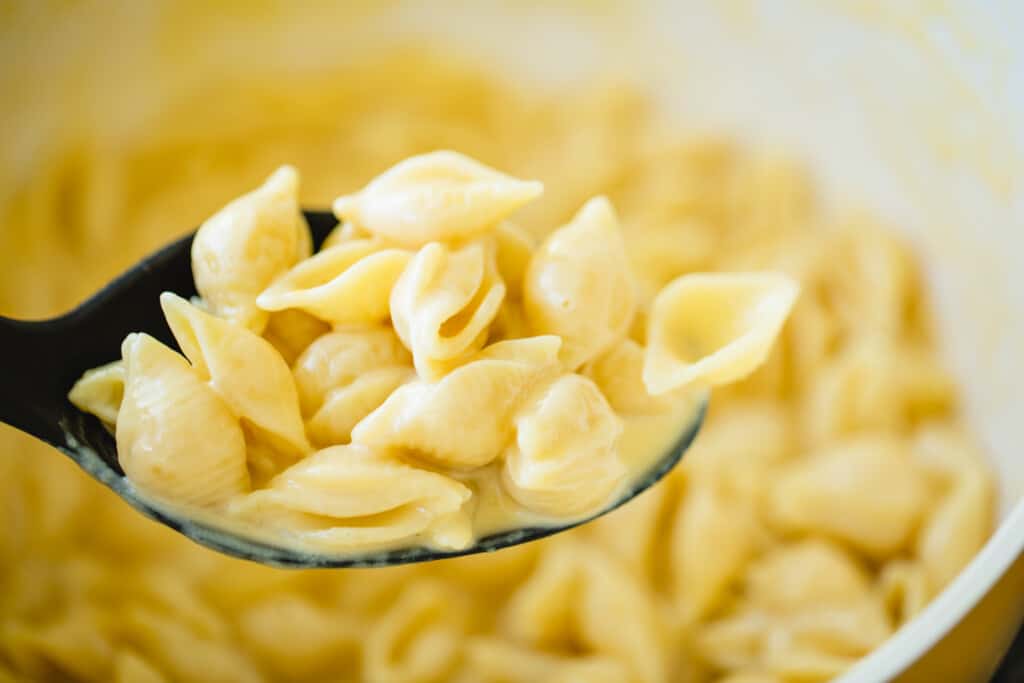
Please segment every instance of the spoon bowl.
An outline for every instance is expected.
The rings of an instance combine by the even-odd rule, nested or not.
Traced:
[[[0,384],[0,420],[52,445],[142,513],[201,544],[225,554],[273,566],[291,568],[378,567],[428,561],[491,551],[539,539],[580,525],[618,508],[657,482],[677,464],[699,432],[706,410],[706,397],[700,401],[690,423],[682,425],[674,445],[642,476],[635,479],[615,503],[594,515],[560,524],[515,529],[483,537],[467,548],[448,552],[420,546],[340,555],[314,553],[254,539],[157,504],[140,495],[124,473],[118,461],[115,439],[97,418],[73,407],[66,395],[85,370],[119,359],[122,340],[131,332],[146,332],[171,348],[178,349],[158,302],[161,292],[170,291],[186,298],[196,295],[191,266],[192,233],[167,246],[142,261],[71,312],[51,320],[29,322],[0,317],[0,365],[5,380]],[[328,211],[304,211],[317,248],[337,224],[337,219]]]

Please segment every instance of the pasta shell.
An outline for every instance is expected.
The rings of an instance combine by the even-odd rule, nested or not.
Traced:
[[[511,596],[503,610],[504,631],[516,641],[549,651],[577,649],[621,663],[630,674],[617,680],[652,682],[668,680],[665,657],[658,645],[663,626],[658,616],[652,594],[603,548],[569,539],[564,539],[544,553],[535,571]],[[587,675],[580,680],[591,681]]]
[[[496,458],[511,437],[511,416],[523,392],[555,365],[560,341],[555,337],[537,337],[528,339],[501,342],[485,349],[474,359],[453,371],[436,383],[417,380],[399,387],[380,407],[352,428],[352,441],[380,448],[397,448],[409,451],[430,464],[443,467],[470,468],[483,466]]]
[[[439,243],[431,243],[418,250],[391,291],[390,308],[395,331],[412,354],[417,371],[426,380],[437,380],[450,369],[453,361],[471,354],[484,345],[489,324],[495,319],[505,295],[505,287],[498,275],[493,250],[478,241],[455,251]]]
[[[509,221],[503,221],[496,228],[494,234],[497,246],[497,267],[502,280],[505,284],[509,298],[518,299],[522,297],[522,289],[528,267],[536,246],[533,236],[521,227]]]
[[[761,667],[765,640],[774,635],[774,620],[768,615],[760,611],[747,609],[715,621],[705,623],[696,631],[695,644],[699,656],[718,669],[725,670],[755,670]],[[778,683],[778,679],[772,678],[772,683]]]
[[[239,418],[244,419],[295,455],[306,453],[310,448],[305,436],[296,387],[289,368],[270,343],[250,331],[204,312],[172,293],[166,292],[160,296],[161,305],[175,338],[198,374],[209,382]]]
[[[543,184],[537,181],[522,181],[498,172],[463,155],[449,151],[437,151],[406,159],[379,176],[357,194],[339,197],[333,204],[335,214],[342,220],[350,221],[377,236],[386,238],[406,247],[418,247],[432,241],[453,241],[476,237],[523,205],[539,196],[543,191]]]
[[[932,425],[922,430],[915,443],[916,454],[932,468],[941,472],[948,489],[924,522],[916,540],[916,550],[932,590],[937,593],[956,577],[980,550],[988,538],[996,514],[992,502],[994,498],[992,476],[984,463],[984,457],[966,435],[956,427]]]
[[[295,363],[293,372],[298,390],[303,414],[309,417],[318,411],[333,391],[350,385],[365,373],[385,368],[398,367],[410,368],[411,356],[389,327],[382,325],[362,328],[340,329],[319,338],[304,351]]]
[[[300,592],[281,590],[250,601],[233,614],[232,622],[237,625],[239,644],[249,652],[259,652],[260,662],[269,668],[263,680],[272,676],[277,680],[322,680],[328,671],[357,666],[362,642],[365,638],[365,621],[352,614],[341,613],[334,606]],[[280,628],[283,623],[288,624],[288,628]],[[131,680],[122,683],[137,683]]]
[[[595,382],[615,410],[621,415],[650,415],[664,413],[673,406],[669,395],[653,396],[648,392],[643,380],[644,347],[631,339],[624,339],[589,364],[585,374]]]
[[[750,505],[743,500],[729,495],[712,481],[696,481],[691,484],[676,511],[670,545],[673,586],[683,612],[689,619],[702,619],[721,601],[731,584],[739,578],[743,569],[756,550],[756,521]],[[714,547],[716,551],[709,555],[703,549]]]
[[[232,511],[243,516],[294,533],[304,544],[323,550],[342,551],[406,540],[425,532],[438,519],[459,511],[471,495],[470,490],[460,483],[443,475],[410,466],[380,452],[363,446],[347,445],[324,449],[298,462],[271,481],[270,486],[233,502]]]
[[[839,546],[820,539],[810,539],[773,549],[750,566],[746,576],[746,594],[751,603],[770,610],[788,612],[821,605],[848,605],[869,600],[871,593],[871,582],[865,570],[856,563],[854,559]]]
[[[841,539],[870,556],[882,557],[898,552],[907,545],[921,520],[928,502],[928,490],[923,474],[906,452],[902,442],[889,438],[865,438],[839,444],[816,456],[792,464],[783,470],[771,487],[770,506],[774,519],[783,529],[799,532],[812,532]]]
[[[589,379],[572,373],[561,377],[529,398],[514,420],[516,435],[515,443],[506,450],[502,474],[505,488],[515,500],[530,510],[556,516],[572,516],[596,511],[610,502],[611,495],[625,479],[626,469],[618,458],[616,446],[623,427],[597,386]]]
[[[880,571],[878,581],[878,592],[885,607],[895,615],[896,624],[902,624],[919,614],[934,595],[928,576],[919,562],[897,559],[886,564]]]
[[[295,362],[301,353],[320,337],[329,332],[330,328],[326,323],[302,311],[295,309],[287,309],[270,315],[267,326],[263,334],[264,338],[271,343],[288,365]]]
[[[82,411],[95,415],[108,426],[115,426],[124,393],[125,373],[123,361],[116,361],[87,371],[75,384],[68,395],[70,402]]]
[[[463,646],[469,624],[466,597],[457,585],[422,579],[418,579],[402,590],[395,603],[388,608],[365,634],[362,675],[366,681],[423,683],[446,681],[463,656]]]
[[[311,253],[311,240],[308,227],[298,205],[298,173],[292,166],[282,166],[259,188],[231,202],[199,228],[192,245],[192,268],[198,292],[207,303],[211,312],[261,333],[268,316],[256,306],[256,298],[274,280]]]
[[[499,310],[488,332],[488,339],[493,342],[529,337],[533,335],[526,318],[521,302],[506,300]]]
[[[364,372],[352,382],[337,388],[328,393],[323,404],[307,423],[307,430],[312,441],[321,448],[331,445],[347,443],[350,439],[352,429],[357,423],[376,409],[401,385],[415,378],[415,373],[407,367],[392,366]]]
[[[381,323],[388,318],[391,290],[412,255],[406,251],[383,247],[378,240],[360,239],[346,242],[321,252],[302,262],[264,290],[256,299],[258,306],[266,311],[278,311],[291,308],[300,309],[334,325]]]
[[[765,360],[799,293],[799,285],[787,276],[771,273],[747,274],[690,274],[676,279],[661,291],[652,304],[647,331],[647,353],[644,365],[644,381],[649,392],[656,395],[687,386],[706,387],[737,381],[750,373]]]
[[[531,328],[539,334],[554,334],[564,338],[560,356],[567,369],[574,370],[595,357],[626,335],[634,312],[635,296],[624,244],[613,208],[605,197],[597,197],[587,202],[568,224],[553,232],[534,254],[528,266],[523,287],[525,311]]]
[[[131,334],[125,340],[122,349],[125,366],[125,392],[117,424],[117,441],[119,462],[130,480],[142,490],[179,503],[205,505],[217,504],[247,490],[249,486],[244,439],[240,425],[224,401],[198,376],[185,359],[147,335]]]

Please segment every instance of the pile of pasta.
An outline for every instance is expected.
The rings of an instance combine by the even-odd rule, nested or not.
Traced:
[[[538,247],[506,217],[542,193],[542,183],[516,180],[455,152],[439,151],[404,159],[354,195],[337,198],[333,208],[341,222],[314,257],[310,233],[298,203],[298,171],[280,168],[261,187],[228,204],[199,228],[192,244],[192,268],[199,296],[193,304],[168,291],[159,300],[183,357],[145,333],[129,334],[122,346],[123,359],[85,373],[68,394],[73,404],[104,419],[116,435],[119,461],[130,481],[145,494],[180,505],[210,507],[279,532],[286,543],[319,550],[348,551],[404,542],[464,550],[477,537],[523,526],[519,507],[548,522],[594,514],[612,503],[632,474],[618,452],[624,416],[668,413],[690,405],[684,389],[716,387],[748,375],[765,360],[797,296],[798,286],[783,274],[684,274],[665,287],[650,304],[646,348],[629,337],[637,302],[617,217],[606,197],[593,198]],[[692,410],[672,430],[676,441],[692,427]],[[656,448],[637,463],[648,468],[667,453]]]
[[[715,392],[706,424],[693,448],[666,480],[620,510],[564,535],[487,555],[383,570],[286,572],[226,558],[147,521],[61,456],[10,429],[0,432],[0,497],[5,523],[0,533],[0,673],[13,680],[154,681],[477,681],[504,683],[591,681],[779,683],[829,680],[913,618],[964,567],[992,532],[994,496],[991,474],[958,416],[956,387],[938,358],[915,257],[900,238],[862,214],[826,215],[801,167],[785,158],[709,137],[691,137],[659,127],[644,98],[626,88],[606,86],[548,94],[527,92],[473,69],[416,52],[298,78],[241,83],[207,82],[137,136],[83,134],[40,162],[33,180],[0,202],[4,223],[18,228],[0,232],[0,302],[6,315],[59,313],[148,252],[216,212],[225,197],[241,195],[287,159],[303,170],[302,205],[326,206],[341,187],[360,187],[402,158],[440,148],[458,149],[488,164],[557,187],[517,214],[516,222],[535,238],[568,221],[590,196],[605,195],[615,204],[641,303],[681,274],[776,269],[800,281],[802,293],[764,365],[745,380]]]

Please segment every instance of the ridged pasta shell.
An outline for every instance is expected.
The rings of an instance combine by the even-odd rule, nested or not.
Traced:
[[[435,384],[419,380],[401,386],[377,409],[352,428],[352,441],[380,448],[396,448],[410,451],[426,462],[442,467],[473,468],[487,464],[496,458],[512,435],[510,417],[523,393],[535,381],[551,372],[556,362],[560,340],[551,336],[501,342],[485,349],[474,359],[453,371]]]
[[[621,421],[591,379],[567,373],[529,398],[514,419],[517,440],[506,451],[502,474],[505,487],[515,500],[530,510],[556,516],[572,516],[596,511],[610,502],[610,496],[626,478],[626,469],[618,457],[616,446],[623,429]]]
[[[197,289],[213,313],[261,333],[268,316],[256,306],[256,298],[273,281],[301,259],[307,258],[311,252],[311,237],[298,203],[298,173],[292,166],[282,166],[270,176],[261,187],[231,202],[199,227],[192,245],[192,267]]]
[[[528,267],[523,288],[525,310],[530,327],[538,334],[556,334],[564,339],[560,356],[567,369],[575,370],[626,336],[635,308],[635,294],[624,244],[613,208],[605,197],[597,197],[587,202],[569,223],[552,233],[534,254]]]
[[[172,293],[166,292],[159,299],[170,327],[182,350],[200,376],[209,381],[211,387],[220,394],[238,417],[242,418],[296,456],[309,451],[299,407],[298,395],[290,369],[270,343],[243,327],[233,324],[204,312]]]
[[[472,494],[464,485],[443,475],[411,466],[379,451],[356,445],[344,445],[324,449],[295,464],[272,480],[269,487],[232,502],[232,511],[245,517],[271,525],[279,524],[306,544],[320,549],[340,551],[395,542],[423,534],[438,519],[459,511]]]
[[[449,370],[453,361],[471,354],[483,346],[486,340],[488,327],[498,313],[505,295],[505,288],[497,272],[493,244],[475,242],[454,251],[437,242],[428,244],[418,251],[408,264],[391,292],[390,307],[393,325],[400,339],[412,352],[415,366],[422,379],[437,380]]]
[[[379,241],[370,239],[358,239],[337,245],[302,262],[260,293],[256,300],[259,307],[267,311],[278,311],[291,308],[301,309],[327,322],[336,325],[381,323],[389,317],[389,299],[392,288],[411,257],[410,253],[403,250],[383,247]]]
[[[68,395],[70,402],[82,411],[95,415],[108,426],[115,426],[124,393],[125,373],[123,361],[118,360],[87,371],[74,385]]]
[[[323,447],[349,442],[352,429],[357,423],[376,409],[401,385],[415,378],[415,374],[410,368],[399,366],[391,366],[363,372],[351,382],[334,389],[328,393],[322,405],[307,423],[307,429],[310,439],[318,446]]]
[[[201,379],[184,358],[146,334],[132,334],[125,339],[122,349],[126,373],[124,398],[118,419],[116,436],[119,462],[130,480],[142,490],[178,503],[204,505],[218,504],[249,488],[244,437],[239,423],[222,398]]]
[[[498,172],[463,155],[450,151],[437,151],[406,159],[374,179],[361,192],[337,198],[333,206],[336,215],[374,234],[404,246],[415,248],[432,241],[454,241],[476,237],[523,205],[539,196],[543,191],[543,184],[538,181],[522,181]]]
[[[653,301],[649,317],[643,378],[649,392],[656,395],[687,386],[708,387],[736,381],[748,375],[765,360],[799,294],[799,285],[792,278],[776,273],[751,273],[747,274],[690,274],[678,278],[664,288]]]
[[[311,344],[296,361],[293,371],[303,413],[307,417],[311,417],[321,408],[330,393],[353,383],[364,373],[386,368],[401,367],[411,370],[411,356],[389,326],[380,325],[360,328],[339,329],[321,337]]]

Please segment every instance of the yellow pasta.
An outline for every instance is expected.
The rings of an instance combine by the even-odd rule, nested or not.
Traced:
[[[643,367],[646,353],[644,347],[631,339],[624,339],[589,364],[586,374],[592,378],[615,410],[622,415],[661,414],[670,408],[672,396],[668,395],[655,396],[648,392],[643,380]]]
[[[382,448],[401,448],[414,452],[419,458],[436,465],[458,468],[481,467],[496,459],[512,435],[512,415],[527,388],[542,374],[552,371],[560,345],[558,337],[548,336],[502,342],[483,350],[478,356],[434,383],[418,380],[399,387],[382,405],[353,428],[352,437],[354,442]],[[449,426],[457,423],[462,425],[456,434]]]
[[[567,369],[575,370],[623,337],[631,322],[635,304],[632,280],[615,212],[606,198],[591,199],[566,225],[552,233],[531,258],[523,285],[526,316],[531,327],[538,333],[559,335],[564,339],[560,356]]]
[[[341,329],[319,337],[297,358],[293,371],[306,421],[306,431],[311,441],[320,447],[349,442],[352,427],[383,403],[400,385],[414,378],[410,357],[390,328],[383,326]]]
[[[244,420],[264,438],[270,439],[274,445],[296,456],[304,455],[310,448],[306,438],[299,409],[298,395],[290,370],[270,343],[248,330],[206,313],[171,293],[164,293],[159,299],[172,332],[194,369],[225,401],[237,417]]]
[[[222,397],[244,431],[252,494],[233,501],[202,499],[302,546],[338,551],[405,542],[464,548],[475,535],[593,514],[612,505],[630,476],[638,477],[669,447],[694,414],[683,393],[675,391],[679,402],[655,396],[695,382],[674,375],[653,390],[647,375],[688,324],[725,348],[704,365],[720,364],[718,384],[740,377],[762,362],[792,303],[797,285],[783,276],[707,276],[716,281],[677,301],[658,296],[649,314],[654,346],[646,349],[625,338],[637,301],[615,211],[605,197],[593,199],[536,250],[524,234],[502,218],[541,190],[540,185],[504,177],[459,154],[439,152],[398,163],[355,197],[344,197],[334,204],[338,215],[376,236],[364,237],[343,227],[325,250],[301,261],[256,297],[256,306],[276,314],[272,335],[291,352],[305,345],[292,374],[277,347],[223,310],[221,318],[167,291],[159,297],[165,316],[193,371]],[[504,278],[515,279],[525,314],[519,331],[506,324],[501,336],[536,328],[546,334],[502,340],[484,348],[507,294]],[[672,418],[633,424],[630,434],[598,384],[573,370],[600,356],[594,370],[627,413]],[[83,380],[75,395],[87,394],[86,406],[112,414],[110,407],[87,396],[99,373]],[[412,245],[430,237],[449,241],[429,241],[414,253],[386,246],[386,239]],[[297,172],[287,168],[269,181],[295,189]],[[336,330],[313,340],[317,317]],[[410,351],[415,372],[409,371],[395,337]],[[390,488],[402,501],[374,495],[374,487]],[[311,441],[325,450],[297,463],[311,451]],[[224,215],[238,214],[246,202],[231,205]],[[155,429],[164,427],[156,410],[150,417]],[[428,500],[446,501],[428,515]],[[403,486],[422,487],[422,501]],[[447,485],[465,495],[440,495]],[[344,498],[349,507],[330,502],[330,495]],[[168,486],[180,485],[175,471]]]
[[[432,242],[421,248],[408,264],[391,292],[390,305],[391,317],[396,333],[411,352],[419,375],[428,380],[439,380],[449,369],[484,345],[490,324],[497,315],[505,295],[505,286],[498,276],[495,250],[486,243],[472,243],[459,249],[450,249],[438,242]]]
[[[887,557],[904,549],[926,510],[928,495],[925,481],[903,446],[889,438],[866,439],[838,445],[827,452],[788,466],[773,483],[770,498],[773,517],[783,528],[799,531],[815,531],[842,539],[868,555]]]
[[[404,590],[396,602],[383,616],[367,636],[364,654],[364,667],[366,679],[373,681],[400,680],[422,682],[444,680],[452,674],[458,662],[467,628],[467,614],[460,595],[449,586],[423,581]]]
[[[864,217],[832,219],[816,203],[816,189],[796,163],[723,140],[670,134],[656,124],[643,97],[624,88],[567,89],[555,95],[524,92],[475,69],[417,51],[284,79],[267,74],[227,84],[216,70],[192,71],[190,59],[174,59],[175,83],[205,79],[140,130],[92,130],[93,119],[77,120],[75,134],[26,159],[0,208],[7,230],[0,231],[0,303],[4,315],[42,316],[69,308],[134,260],[212,214],[288,159],[303,171],[302,206],[325,206],[404,158],[434,149],[456,148],[514,176],[544,181],[548,194],[517,211],[513,237],[498,220],[470,240],[493,240],[506,296],[484,346],[541,334],[526,322],[520,273],[554,226],[565,225],[591,196],[606,195],[619,213],[622,237],[636,280],[636,318],[625,333],[581,367],[626,422],[654,417],[673,393],[647,398],[636,393],[654,294],[676,278],[699,272],[780,270],[799,280],[802,292],[764,365],[737,384],[715,389],[706,425],[681,464],[665,481],[621,509],[568,534],[482,556],[382,570],[285,572],[216,555],[141,517],[62,458],[12,430],[0,430],[0,494],[6,513],[0,544],[0,680],[165,681],[377,681],[450,680],[459,683],[694,681],[721,683],[809,683],[831,679],[914,617],[966,564],[992,530],[995,496],[991,473],[959,421],[957,388],[944,371],[928,324],[926,292],[908,246]],[[429,240],[403,248],[370,308],[333,315],[321,291],[270,315],[263,334],[293,369],[307,431],[332,392],[355,386],[357,362],[320,337],[344,334],[354,349],[382,350],[367,366],[413,370],[411,355],[388,328],[390,290],[413,253]],[[207,437],[184,452],[237,455],[212,498],[247,496],[245,452],[253,469],[256,445],[223,399],[175,353],[138,353],[175,386],[201,387],[203,420],[216,419],[217,446]],[[858,529],[829,515],[811,519],[821,501],[805,495],[812,480],[836,485],[842,460],[864,480],[886,479],[889,466],[908,483],[916,505],[862,505],[852,488],[837,488],[859,520],[896,520],[896,532]],[[112,421],[120,382],[116,370],[87,378],[85,407]],[[355,242],[363,255],[372,233],[350,220],[333,232],[329,249]],[[192,22],[187,3],[177,3],[165,26],[171,39]],[[332,281],[356,261],[295,284],[288,290],[313,289]],[[696,563],[735,543],[728,560],[702,578]],[[779,509],[778,491],[790,485],[800,494],[798,509]],[[135,413],[140,394],[128,368],[124,410]],[[387,330],[387,343],[357,343],[365,328]],[[262,488],[290,462],[276,463],[251,481]],[[866,450],[856,445],[882,441],[900,445]],[[250,303],[272,283],[245,290]],[[528,365],[552,353],[539,344]],[[361,322],[329,329],[347,315]],[[397,248],[388,237],[372,253]],[[715,528],[739,530],[728,540]]]
[[[536,181],[521,181],[502,174],[461,154],[449,151],[438,151],[404,160],[374,180],[358,194],[339,197],[333,204],[334,212],[340,219],[347,220],[375,235],[408,247],[416,247],[432,241],[456,241],[472,237],[491,227],[518,208],[541,194],[544,185]]]
[[[124,392],[125,377],[124,362],[119,360],[88,371],[78,380],[69,393],[69,400],[82,411],[97,415],[108,427],[113,427],[116,423]]]
[[[361,239],[339,244],[300,263],[259,294],[255,303],[265,311],[302,310],[333,325],[368,324],[384,322],[389,314],[388,302],[392,288],[411,256],[407,251],[391,248],[384,248],[380,242],[370,239]]]
[[[457,514],[471,493],[466,487],[440,474],[412,467],[387,454],[356,445],[332,447],[318,452],[287,469],[270,482],[269,486],[232,502],[231,513],[270,526],[280,525],[303,548],[332,551],[379,546],[427,533],[432,524],[445,517]],[[468,523],[464,532],[448,546],[463,547],[470,541]]]
[[[245,446],[241,427],[225,401],[198,376],[183,358],[147,335],[135,334],[124,341],[125,382],[124,395],[117,423],[118,458],[129,479],[146,492],[174,501],[203,504],[222,501],[249,488]]]
[[[308,257],[311,249],[311,239],[298,205],[298,173],[293,167],[285,166],[276,171],[260,188],[234,201],[204,223],[198,231],[192,246],[193,271],[199,293],[215,313],[259,332],[265,327],[267,315],[255,305],[257,295],[277,277],[299,260]]]
[[[580,375],[566,374],[524,400],[524,407],[513,419],[517,440],[504,455],[503,477],[511,496],[531,510],[552,514],[571,515],[599,509],[626,477],[626,468],[616,456],[615,447],[622,430],[621,422],[595,384]]]
[[[316,340],[328,332],[330,328],[326,323],[298,309],[287,309],[270,315],[267,326],[263,334],[264,338],[271,343],[288,365],[293,365],[300,355]]]
[[[682,276],[668,285],[656,297],[651,306],[647,335],[648,350],[644,367],[644,382],[649,392],[656,395],[690,385],[711,386],[735,381],[748,375],[765,360],[798,294],[798,287],[791,279],[773,274],[734,275],[730,274],[696,275]]]
[[[536,247],[535,239],[524,229],[511,221],[503,221],[498,224],[493,233],[496,244],[496,254],[497,268],[503,283],[506,285],[506,297],[516,301],[522,300],[522,287],[530,260]]]

